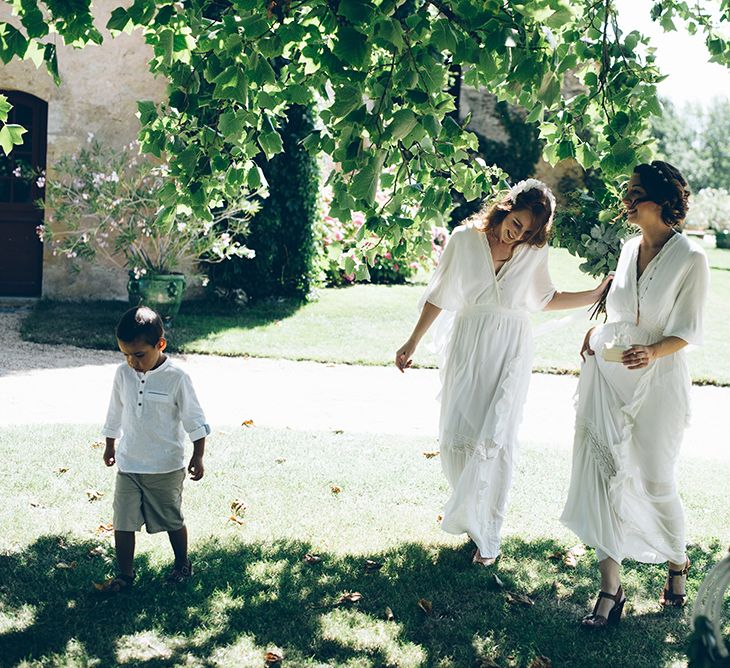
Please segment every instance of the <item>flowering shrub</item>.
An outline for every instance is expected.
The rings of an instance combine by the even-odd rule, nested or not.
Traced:
[[[433,227],[429,238],[420,238],[420,233],[410,233],[406,230],[403,237],[409,242],[397,245],[393,251],[379,250],[380,238],[368,231],[363,212],[355,212],[347,223],[329,214],[332,201],[332,190],[324,187],[321,198],[323,214],[320,234],[322,241],[322,263],[328,285],[339,286],[359,282],[368,282],[380,284],[402,284],[415,275],[419,268],[431,269],[438,259],[449,234],[445,227]],[[378,192],[375,198],[382,204],[388,200],[385,194]],[[368,264],[362,261],[363,253],[368,257]],[[407,246],[408,252],[403,252]]]
[[[691,198],[687,218],[685,224],[685,228],[698,231],[711,230],[718,232],[730,232],[730,192],[723,188],[704,188]]]
[[[253,257],[254,252],[234,239],[235,234],[245,234],[249,218],[257,211],[259,205],[242,197],[234,202],[221,202],[216,214],[209,220],[202,220],[194,216],[190,207],[180,206],[171,213],[159,205],[159,194],[166,184],[167,165],[154,165],[138,155],[138,145],[134,142],[120,150],[105,147],[89,133],[87,146],[76,155],[62,157],[52,168],[51,174],[46,183],[45,202],[39,202],[46,210],[46,223],[36,228],[40,238],[51,246],[53,255],[62,255],[69,259],[73,268],[78,269],[78,260],[90,261],[101,255],[114,266],[125,267],[137,278],[147,274],[170,274],[187,261],[217,262],[233,257]]]

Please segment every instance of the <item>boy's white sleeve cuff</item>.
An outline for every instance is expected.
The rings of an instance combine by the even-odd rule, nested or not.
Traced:
[[[101,433],[104,437],[117,439],[121,437],[122,433],[121,429],[119,428],[116,429],[104,426]]]
[[[202,426],[189,433],[189,437],[192,442],[196,441],[207,436],[212,432],[208,424],[203,424]]]

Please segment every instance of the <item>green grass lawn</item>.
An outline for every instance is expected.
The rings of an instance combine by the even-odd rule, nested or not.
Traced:
[[[388,286],[358,285],[349,288],[321,290],[319,300],[300,307],[287,301],[264,303],[241,309],[218,304],[186,302],[169,335],[173,349],[183,352],[280,358],[342,363],[386,365],[392,363],[395,351],[409,335],[417,317],[417,302],[424,289],[422,285]],[[127,304],[119,302],[74,303],[41,301],[24,324],[23,335],[28,340],[49,343],[70,343],[84,347],[115,349],[114,326]],[[712,270],[712,289],[707,312],[705,346],[691,353],[690,364],[695,381],[730,385],[730,251],[708,249]],[[539,371],[576,372],[579,367],[578,351],[588,324],[587,319],[580,319],[538,338],[535,367]],[[595,282],[580,272],[577,259],[559,248],[551,250],[551,272],[558,289],[579,290],[592,287]],[[416,356],[416,365],[434,367],[437,361],[424,343]],[[567,316],[567,312],[537,314],[534,318],[536,323]]]
[[[139,536],[136,589],[128,595],[104,597],[91,586],[113,572],[111,536],[96,529],[111,521],[113,472],[103,466],[94,425],[0,428],[0,447],[7,465],[0,488],[3,500],[0,519],[0,664],[11,666],[262,666],[264,653],[272,649],[284,655],[284,666],[409,667],[529,666],[536,656],[547,656],[555,667],[628,666],[635,668],[684,665],[690,610],[662,611],[655,601],[663,585],[664,569],[628,562],[623,576],[630,610],[620,626],[600,636],[586,636],[576,625],[596,594],[595,557],[590,551],[571,569],[550,556],[575,544],[575,538],[557,522],[567,485],[570,454],[544,443],[528,443],[517,469],[502,558],[489,570],[470,565],[470,544],[440,531],[437,516],[448,492],[437,459],[422,455],[435,447],[432,439],[234,427],[210,436],[205,477],[200,483],[186,482],[184,507],[191,536],[191,554],[198,574],[179,590],[160,584],[172,562],[165,535]],[[692,596],[709,567],[722,557],[730,515],[726,491],[730,463],[688,460],[681,465],[681,491],[686,504],[692,566],[688,587]],[[234,498],[246,504],[241,525],[229,519]],[[356,603],[337,603],[347,591],[362,594]],[[511,594],[526,594],[534,604],[510,603]],[[301,559],[306,553],[320,555],[322,563],[310,564]],[[371,571],[365,566],[366,558],[377,562]],[[103,495],[89,502],[87,491]]]

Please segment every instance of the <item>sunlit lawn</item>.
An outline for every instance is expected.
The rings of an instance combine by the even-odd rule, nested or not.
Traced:
[[[184,304],[169,336],[173,348],[184,352],[265,357],[357,364],[390,364],[396,350],[408,336],[417,317],[417,302],[424,289],[423,285],[387,286],[358,285],[349,288],[320,290],[319,300],[300,307],[286,301],[262,303],[239,310],[229,305],[189,302]],[[70,303],[64,302],[41,302],[24,324],[23,336],[33,341],[53,343],[70,343],[84,347],[115,348],[114,325],[127,304],[116,302]],[[730,252],[708,248],[712,268],[712,289],[707,312],[705,345],[691,353],[690,364],[695,381],[730,385]],[[589,322],[586,317],[579,317],[537,339],[535,370],[575,373],[579,367],[578,351]],[[551,250],[551,272],[558,289],[579,290],[592,287],[595,282],[580,272],[577,259],[559,248]],[[424,343],[416,354],[416,365],[435,367],[437,360]],[[535,323],[566,317],[568,312],[554,312],[535,315]]]
[[[438,458],[423,456],[436,446],[431,439],[386,436],[237,428],[212,434],[208,448],[206,477],[199,483],[186,482],[184,505],[197,575],[184,587],[171,590],[161,583],[172,562],[164,534],[138,539],[138,581],[132,594],[106,598],[92,586],[113,572],[111,536],[96,530],[111,521],[113,473],[101,463],[101,449],[92,447],[97,426],[47,426],[0,429],[0,451],[6,464],[0,490],[0,664],[31,666],[261,666],[267,650],[284,655],[284,666],[528,666],[537,655],[548,656],[556,667],[683,666],[690,611],[661,611],[655,601],[663,583],[663,568],[628,563],[623,577],[631,608],[622,625],[601,637],[588,637],[575,626],[596,593],[595,558],[590,550],[573,569],[551,556],[575,544],[575,538],[557,522],[567,485],[570,454],[547,443],[528,443],[517,471],[502,557],[495,568],[485,569],[470,565],[471,546],[463,539],[441,533],[437,518],[447,493]],[[708,567],[722,557],[730,519],[726,490],[730,464],[688,459],[681,464],[681,491],[686,504],[693,566],[688,587],[693,594]],[[234,498],[245,503],[240,524],[229,519]],[[338,603],[345,593],[360,593],[356,603]],[[302,559],[306,553],[320,555],[322,563],[310,564]],[[516,594],[526,595],[534,604],[509,601]],[[104,495],[89,502],[87,491]],[[101,556],[88,553],[101,546]]]

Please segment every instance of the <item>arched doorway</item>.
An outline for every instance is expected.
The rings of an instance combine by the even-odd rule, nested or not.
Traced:
[[[0,91],[13,106],[7,122],[21,124],[26,130],[23,144],[15,147],[9,156],[0,151],[0,296],[19,296],[36,297],[41,295],[42,282],[43,246],[36,233],[36,227],[43,222],[43,210],[34,203],[44,196],[44,180],[37,177],[46,166],[47,120],[47,103],[32,95],[16,91]]]

